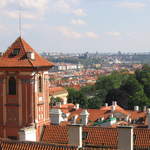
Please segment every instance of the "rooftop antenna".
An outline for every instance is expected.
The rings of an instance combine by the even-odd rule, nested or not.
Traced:
[[[21,33],[22,27],[22,21],[21,18],[22,20],[21,16],[22,17],[21,11],[21,7],[19,3],[19,34],[21,38],[22,31]]]

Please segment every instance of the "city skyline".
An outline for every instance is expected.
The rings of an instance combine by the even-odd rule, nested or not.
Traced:
[[[1,17],[0,32],[1,34],[0,39],[1,51],[5,51],[7,47],[13,40],[15,38],[19,36],[19,11],[21,8],[21,27],[22,37],[26,39],[33,47],[35,49],[40,52],[46,51],[47,52],[54,52],[55,50],[59,52],[87,52],[85,51],[94,52],[115,52],[119,51],[124,52],[150,52],[150,32],[149,27],[150,23],[148,15],[150,11],[150,0],[81,0],[22,0],[18,1],[14,0],[0,0],[0,7]]]

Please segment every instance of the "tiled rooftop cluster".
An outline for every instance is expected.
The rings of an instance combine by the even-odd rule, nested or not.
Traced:
[[[118,105],[117,104],[113,105],[113,104],[110,106],[104,106],[98,109],[88,109],[86,110],[89,115],[87,116],[88,120],[87,124],[85,125],[92,126],[104,126],[104,123],[108,121],[112,118],[116,119],[116,120],[113,124],[105,125],[105,127],[116,127],[122,125],[131,125],[135,127],[147,127],[148,123],[148,112],[145,110],[142,111],[138,110],[128,110],[124,109]],[[63,115],[64,113],[66,117],[64,122],[68,121],[68,124],[73,123],[82,124],[82,114],[85,110],[85,109],[77,107],[76,105],[70,104],[64,104],[66,105],[54,106],[53,109],[60,109]],[[62,122],[60,123],[63,123],[63,119]],[[50,116],[51,118],[51,113]]]
[[[118,129],[116,128],[112,128],[94,127],[83,127],[83,135],[86,135],[84,136],[83,137],[83,144],[85,147],[88,146],[95,146],[100,147],[105,146],[103,147],[108,147],[112,148],[112,147],[116,148],[118,143]],[[43,142],[59,144],[67,144],[68,142],[68,126],[51,125],[47,125],[46,127],[45,125],[44,133],[42,139]],[[135,128],[134,131],[134,146],[137,147],[142,148],[146,148],[150,147],[150,129]]]
[[[75,69],[71,70],[62,70],[60,71],[58,70],[54,72],[50,72],[50,80],[51,78],[50,85],[52,87],[62,86],[65,87],[72,87],[78,89],[79,89],[84,86],[94,84],[96,81],[99,75],[108,74],[115,70],[120,70],[125,69],[129,71],[123,73],[134,73],[133,69],[134,70],[141,67],[141,65],[139,66],[135,64],[132,66],[128,66],[124,67],[120,66],[122,65],[116,64],[110,67],[105,67],[94,69],[94,66],[90,68],[86,69],[82,68],[78,70]],[[73,66],[76,64],[57,63],[54,65],[59,66],[60,64],[60,67],[65,66]]]
[[[97,79],[100,74],[104,74],[105,72],[106,71],[98,70],[89,69],[87,70],[74,71],[67,73],[69,72],[51,72],[50,75],[50,87],[58,87],[56,86],[70,87],[74,88],[79,89],[83,86],[91,84],[94,84],[95,83]]]

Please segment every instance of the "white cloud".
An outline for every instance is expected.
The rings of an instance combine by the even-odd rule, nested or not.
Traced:
[[[3,32],[1,31],[6,31],[7,29],[7,27],[3,25],[0,25],[0,31]]]
[[[51,0],[51,7],[54,12],[69,13],[71,14],[72,13],[79,16],[83,16],[86,15],[86,14],[83,9],[79,8],[79,9],[76,8],[80,2],[82,0],[53,0],[55,1]]]
[[[71,5],[67,2],[64,0],[57,0],[53,3],[53,7],[54,11],[65,12],[70,12],[71,10]]]
[[[82,34],[78,32],[76,32],[71,29],[67,27],[61,26],[57,27],[55,29],[65,36],[71,38],[77,38],[77,39],[82,37]]]
[[[48,0],[20,0],[19,2],[21,6],[21,7],[26,8],[33,8],[43,11],[47,8]]]
[[[95,33],[93,32],[86,32],[85,35],[86,37],[96,39],[100,37]]]
[[[54,29],[59,32],[64,36],[69,38],[73,38],[77,39],[82,38],[88,38],[95,39],[99,38],[99,35],[93,32],[87,32],[83,33],[77,32],[72,29],[68,27],[62,26],[57,26],[59,27],[55,27]]]
[[[121,34],[120,32],[107,32],[106,34],[114,37],[118,37],[122,35]]]
[[[3,11],[2,13],[7,16],[11,18],[16,19],[19,17],[19,12],[17,11]],[[35,19],[39,16],[36,14],[26,12],[22,12],[21,17],[27,19]]]
[[[22,28],[25,29],[32,29],[33,28],[33,24],[23,24]]]
[[[17,6],[18,9],[20,5],[20,7],[26,9],[30,9],[30,8],[34,9],[32,8],[40,10],[45,10],[47,8],[48,0],[0,0],[0,7],[4,7]]]
[[[76,9],[72,11],[73,14],[79,16],[86,16],[87,15],[85,11],[83,9],[79,8],[80,9]]]
[[[87,24],[84,20],[78,19],[72,19],[71,22],[71,24],[78,25],[83,25]]]
[[[0,13],[10,17],[13,18],[18,18],[18,12],[20,8],[22,12],[22,17],[25,18],[32,19],[43,16],[47,8],[48,0],[0,0],[0,9],[1,7]]]
[[[116,6],[120,7],[132,9],[144,8],[146,5],[145,3],[139,2],[121,2],[116,4],[118,5]]]

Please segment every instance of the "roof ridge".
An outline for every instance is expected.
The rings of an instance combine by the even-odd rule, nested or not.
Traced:
[[[23,41],[25,42],[20,36],[20,41],[23,48],[26,54],[26,50],[24,46]],[[34,66],[30,59],[27,58],[28,62],[34,67]],[[31,47],[30,44],[29,46]]]

